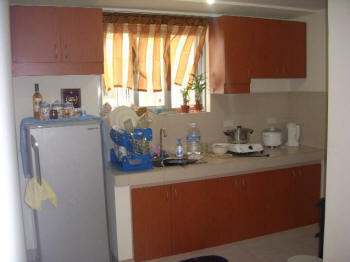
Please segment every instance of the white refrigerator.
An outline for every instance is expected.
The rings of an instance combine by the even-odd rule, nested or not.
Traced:
[[[42,210],[34,212],[36,231],[37,245],[40,262],[111,262],[110,257],[108,235],[103,154],[101,124],[100,120],[89,120],[85,121],[69,121],[27,125],[25,130],[28,155],[32,175],[36,175],[37,179],[44,178],[53,189],[57,196],[58,207],[56,208],[48,201],[42,201]]]

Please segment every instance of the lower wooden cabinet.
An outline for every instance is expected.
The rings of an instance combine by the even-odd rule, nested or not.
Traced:
[[[171,186],[154,186],[156,187],[151,187],[135,189],[132,190],[132,201],[133,223],[133,229],[134,257],[135,261],[142,261],[153,258],[158,257],[168,256],[172,254],[172,250],[171,217],[171,207],[170,203],[171,199]]]
[[[310,166],[305,166],[294,169],[295,179],[295,199],[294,203],[295,209],[295,226],[297,227],[306,225],[318,222],[320,217],[319,216],[320,214],[318,205],[317,205],[320,199],[320,186],[315,186],[315,185],[320,185],[320,179],[321,169],[320,165],[308,165]]]
[[[171,185],[173,197],[171,205],[172,203],[172,227],[173,253],[182,253],[202,248],[205,246],[206,232],[206,218],[207,214],[205,198],[205,188],[204,181],[195,181],[197,182],[182,183]]]
[[[306,166],[241,175],[161,186],[132,189],[132,207],[133,219],[134,253],[135,261],[141,261],[223,244],[319,222],[319,210],[317,204],[320,198],[320,186],[321,168],[319,164]]]
[[[237,219],[237,214],[239,214],[237,205],[235,205],[235,196],[238,189],[234,187],[234,181],[233,177],[225,177],[223,178],[213,179],[205,181],[205,189],[206,193],[205,197],[206,205],[206,229],[205,246],[208,247],[232,242],[234,226],[240,223]]]

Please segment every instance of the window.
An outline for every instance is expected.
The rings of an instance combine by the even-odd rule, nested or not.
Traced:
[[[104,80],[105,85],[104,92],[104,102],[108,102],[112,107],[135,104],[139,106],[152,106],[169,108],[178,108],[184,103],[180,90],[186,88],[191,79],[191,74],[196,73],[201,73],[205,71],[205,38],[207,26],[154,24],[132,24],[130,23],[123,23],[105,23],[104,40],[105,69]],[[195,104],[194,92],[190,90],[190,105]],[[205,94],[203,94],[202,102],[204,105],[205,99]]]

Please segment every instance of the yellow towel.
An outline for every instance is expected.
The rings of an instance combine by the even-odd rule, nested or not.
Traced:
[[[33,209],[37,210],[41,210],[41,202],[45,200],[49,200],[53,206],[57,207],[57,197],[51,186],[43,179],[41,179],[41,186],[38,182],[36,177],[32,177],[28,182],[26,187],[25,198],[25,202]]]

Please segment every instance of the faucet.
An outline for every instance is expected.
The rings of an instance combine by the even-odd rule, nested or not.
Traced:
[[[164,138],[167,137],[167,130],[165,128],[161,128],[160,131],[160,158],[163,158],[163,153],[164,155],[163,148],[163,136]]]

